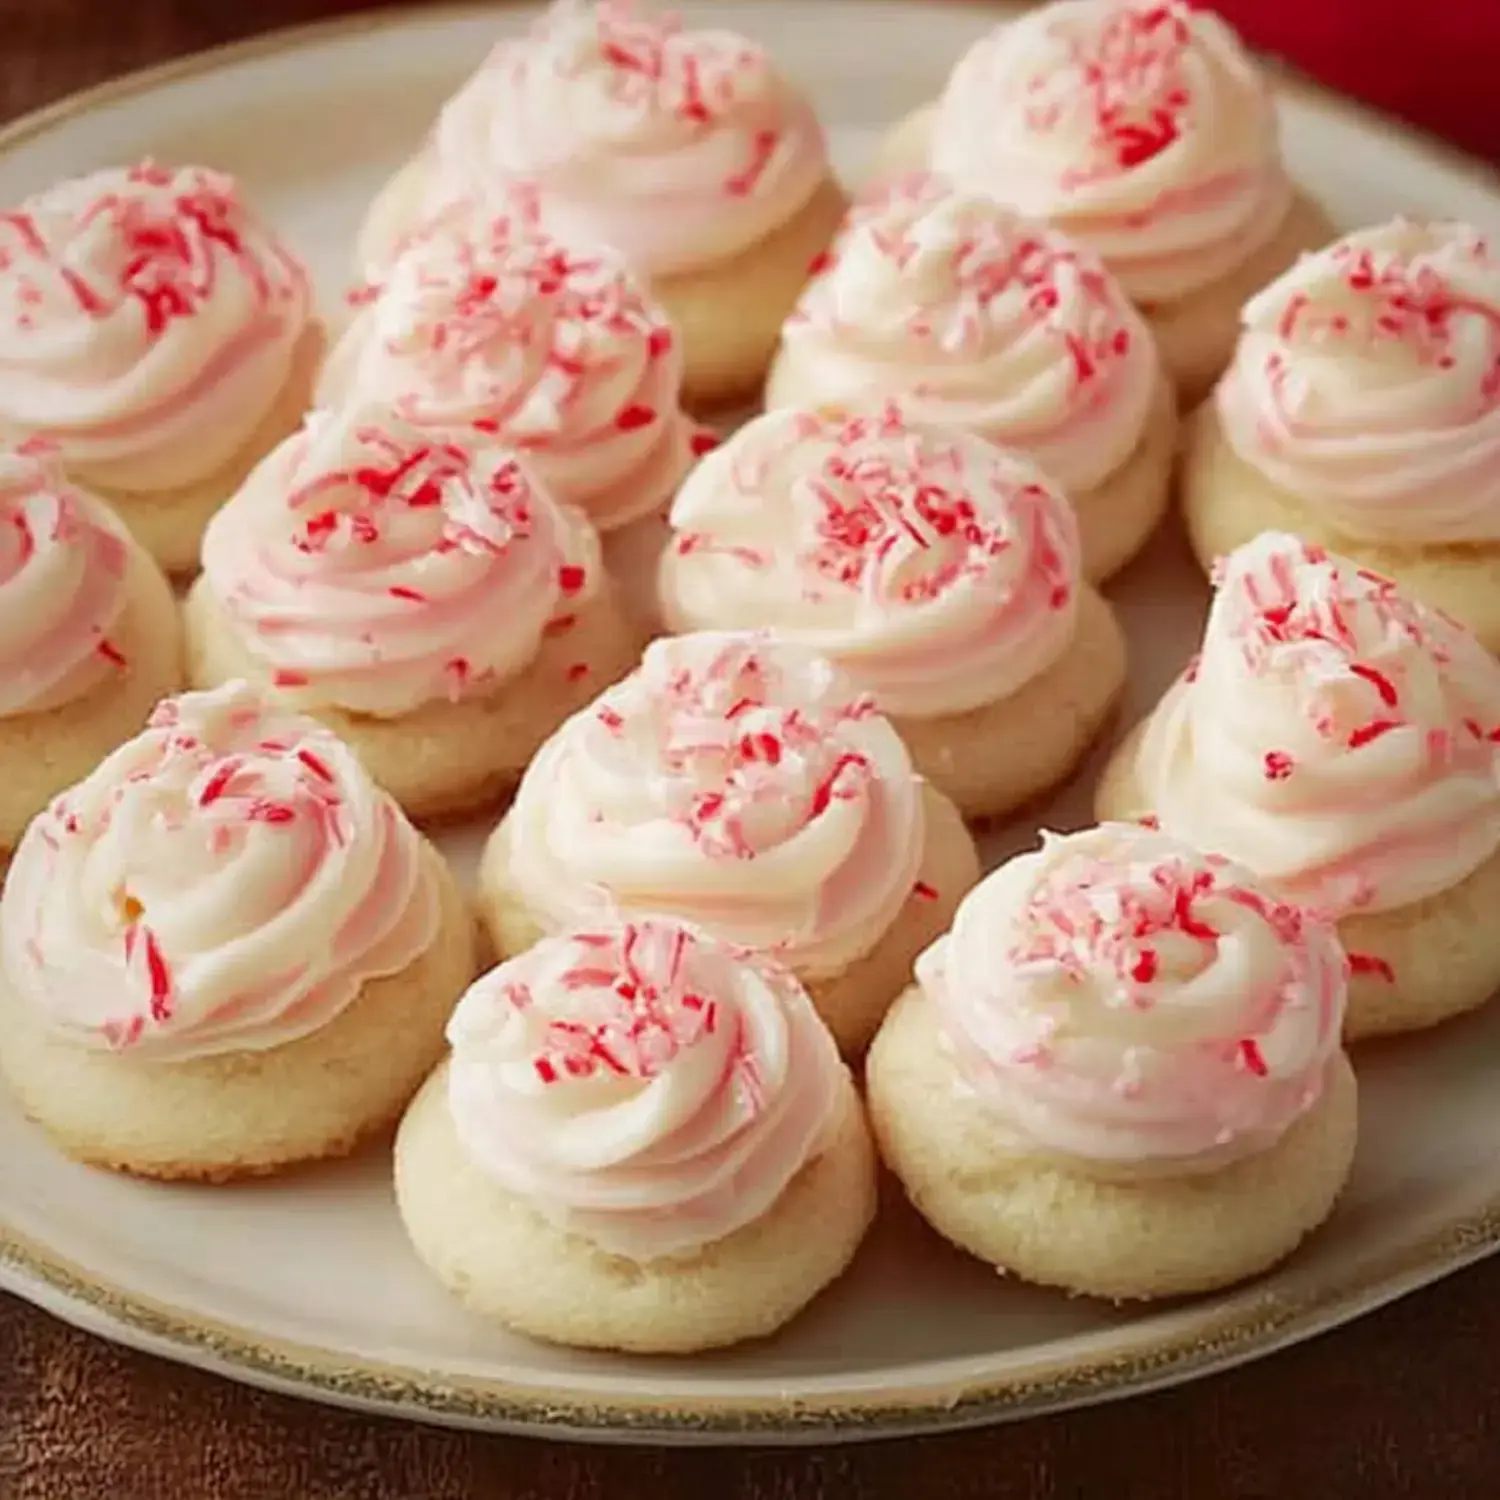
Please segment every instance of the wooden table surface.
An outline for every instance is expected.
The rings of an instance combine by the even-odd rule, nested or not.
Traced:
[[[754,1452],[616,1450],[451,1433],[319,1408],[249,1390],[95,1341],[10,1298],[0,1297],[0,1500],[551,1500],[1120,1500],[1460,1500],[1500,1496],[1500,1263],[1499,1258],[1329,1336],[1236,1372],[1142,1400],[971,1434],[866,1447]],[[358,8],[345,0],[0,0],[0,118],[6,119],[77,88],[148,63],[280,24]]]

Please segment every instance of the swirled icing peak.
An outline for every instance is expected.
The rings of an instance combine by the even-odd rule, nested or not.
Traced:
[[[1500,259],[1482,235],[1464,224],[1398,221],[1353,233],[1320,253],[1309,255],[1248,304],[1235,358],[1217,393],[1217,409],[1226,438],[1247,462],[1321,512],[1351,537],[1398,543],[1459,543],[1500,541]]]
[[[121,645],[112,637],[126,603],[128,548],[119,525],[102,504],[67,483],[54,461],[14,450],[0,452],[0,718],[45,711],[76,699],[129,667]]]
[[[526,37],[504,39],[472,80],[445,107],[433,139],[438,199],[474,194],[496,198],[520,190],[533,196],[541,221],[569,242],[612,244],[648,274],[679,273],[729,258],[757,243],[803,208],[829,172],[822,132],[809,105],[787,84],[759,45],[719,29],[689,30],[677,18],[625,0],[602,0],[598,4],[558,3]]]
[[[680,406],[683,363],[679,342],[666,315],[612,251],[571,249],[508,216],[476,209],[474,218],[441,219],[411,237],[330,359],[319,393],[322,403],[382,402],[411,422],[493,436],[521,452],[557,499],[583,507],[600,528],[615,527],[661,506],[694,456],[715,441],[687,419]]]
[[[1111,1170],[1209,1169],[1269,1146],[1320,1096],[1327,1064],[1338,1049],[1348,983],[1348,963],[1332,926],[1270,896],[1248,872],[1142,826],[1113,824],[1066,837],[1044,836],[1042,849],[998,868],[963,900],[950,933],[919,957],[916,969],[965,1081],[1025,1147]]]
[[[1458,625],[1403,594],[1390,582],[1290,536],[1267,532],[1221,562],[1201,656],[1153,715],[1140,746],[1138,768],[1143,789],[1163,828],[1230,855],[1294,900],[1340,915],[1356,909],[1383,910],[1415,902],[1455,885],[1500,847],[1500,665]]]
[[[475,443],[409,424],[381,408],[350,406],[337,413],[320,412],[257,467],[240,493],[211,521],[203,545],[204,578],[246,645],[293,703],[386,716],[408,713],[424,704],[490,692],[532,662],[544,638],[596,592],[602,573],[596,537],[581,516],[554,505],[517,455],[490,442]]]
[[[931,149],[934,169],[1054,223],[1101,255],[1136,299],[1171,300],[1213,282],[1242,263],[1275,233],[1291,201],[1291,186],[1281,164],[1274,101],[1259,71],[1225,21],[1178,0],[1053,0],[995,28],[960,61],[939,106]]]
[[[841,1065],[831,1038],[796,980],[696,930],[659,917],[612,923],[548,939],[483,977],[461,1001],[448,1027],[453,1050],[447,1100],[461,1143],[477,1166],[566,1231],[581,1234],[610,1252],[641,1260],[698,1249],[762,1217],[824,1144]]]
[[[801,974],[835,972],[871,949],[914,890],[926,835],[921,789],[897,734],[826,660],[795,644],[749,632],[696,634],[658,641],[647,649],[640,669],[562,726],[528,769],[506,822],[511,878],[544,928],[559,932],[613,908],[627,915],[670,912],[749,949],[778,953]]]
[[[932,175],[914,175],[886,184],[853,209],[825,264],[809,284],[783,333],[782,369],[770,392],[774,404],[872,402],[894,395],[914,418],[964,427],[1027,452],[1070,489],[1095,486],[1125,462],[1141,439],[1156,393],[1160,374],[1156,347],[1141,317],[1097,258],[1043,223],[1028,221],[990,197],[957,189]]]
[[[670,513],[677,535],[661,568],[661,596],[666,619],[680,628],[748,629],[768,624],[834,660],[890,714],[922,716],[956,713],[1009,695],[1051,665],[1067,647],[1075,627],[1080,558],[1076,522],[1069,504],[1030,463],[965,432],[912,423],[891,408],[850,419],[789,410],[767,413],[742,429],[689,476]]]
[[[0,905],[0,966],[15,996],[68,1042],[92,1049],[123,1049],[162,1061],[276,1047],[322,1028],[353,1002],[366,982],[402,970],[431,943],[439,919],[436,886],[420,838],[337,737],[238,684],[162,701],[148,727],[32,822],[15,857]]]
[[[0,433],[41,436],[55,446],[68,471],[131,492],[172,488],[199,480],[227,463],[265,417],[286,383],[295,348],[312,314],[312,292],[306,269],[248,210],[233,179],[200,167],[171,169],[148,163],[61,182],[0,217]]]

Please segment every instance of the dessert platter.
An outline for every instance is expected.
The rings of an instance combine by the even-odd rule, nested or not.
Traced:
[[[1267,70],[1210,11],[1169,0],[1063,0],[1019,11],[884,0],[765,0],[663,13],[620,0],[553,7],[428,7],[285,33],[115,83],[8,127],[0,156],[0,1286],[110,1339],[305,1397],[456,1424],[632,1441],[823,1441],[952,1427],[1126,1395],[1218,1370],[1335,1326],[1500,1248],[1494,1091],[1500,1056],[1500,330],[1500,189],[1479,168]]]

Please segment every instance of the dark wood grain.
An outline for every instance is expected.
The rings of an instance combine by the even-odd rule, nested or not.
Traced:
[[[1500,1492],[1500,1265],[1498,1261],[1459,1276],[1347,1329],[1235,1373],[1147,1399],[963,1436],[857,1448],[754,1453],[625,1451],[450,1433],[318,1408],[249,1390],[98,1342],[10,1298],[0,1297],[0,1496],[5,1500],[673,1500],[1205,1500],[1490,1500]],[[0,117],[6,118],[122,71],[274,26],[360,8],[344,0],[0,0]]]

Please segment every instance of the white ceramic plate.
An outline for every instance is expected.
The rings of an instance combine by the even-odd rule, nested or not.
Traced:
[[[1223,1368],[1338,1324],[1500,1247],[1500,1157],[1494,1100],[1500,1007],[1429,1037],[1361,1054],[1361,1147],[1352,1186],[1331,1224],[1284,1269],[1231,1295],[1130,1313],[1008,1284],[939,1243],[890,1192],[877,1229],[848,1278],[773,1342],[687,1361],[606,1358],[544,1348],[470,1321],[428,1278],[403,1242],[383,1151],[285,1181],[210,1190],[141,1185],[65,1163],[6,1106],[0,1104],[0,1285],[102,1335],[246,1380],[316,1398],[454,1423],[630,1440],[819,1440],[956,1426],[1131,1393]],[[216,164],[241,176],[315,267],[330,307],[340,290],[353,231],[365,202],[418,139],[439,101],[522,10],[424,9],[286,33],[109,86],[16,124],[0,141],[0,203],[62,176],[144,154]],[[853,176],[882,125],[934,93],[955,56],[994,19],[979,8],[878,0],[763,0],[711,7],[723,23],[761,36],[814,94],[831,128],[841,168]],[[1346,225],[1407,211],[1461,216],[1500,233],[1500,187],[1478,169],[1335,101],[1298,90],[1285,103],[1289,151],[1300,175]],[[1116,589],[1135,647],[1133,715],[1148,707],[1193,648],[1204,591],[1177,539],[1166,535]],[[1088,778],[1045,813],[1052,827],[1088,822]],[[994,857],[1033,841],[1035,822],[995,839]],[[449,840],[456,861],[471,863],[482,829]]]

